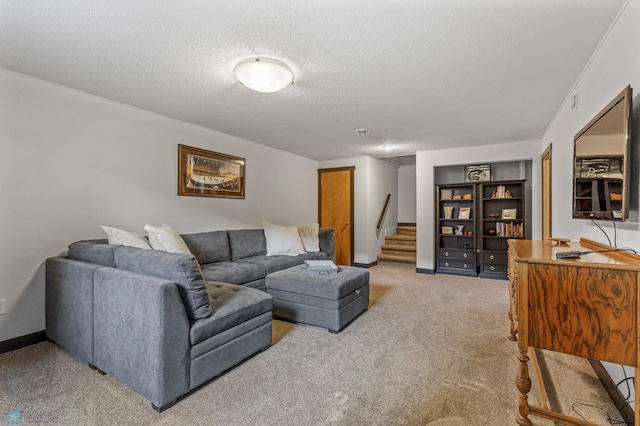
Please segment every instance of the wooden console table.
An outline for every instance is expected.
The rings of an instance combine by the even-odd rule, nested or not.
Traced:
[[[545,241],[509,240],[510,283],[513,293],[510,315],[512,322],[512,336],[518,335],[518,369],[515,383],[520,393],[517,422],[521,426],[533,425],[528,417],[533,415],[568,425],[597,426],[589,422],[552,411],[543,400],[542,407],[528,405],[528,394],[531,388],[528,364],[530,359],[528,353],[529,347],[545,349],[591,359],[633,366],[637,377],[640,364],[638,338],[640,295],[640,256],[627,252],[592,253],[583,255],[577,259],[556,260],[556,253],[566,251],[608,250],[613,248],[585,239],[579,241],[558,245]],[[640,385],[635,380],[635,406],[640,407]],[[640,426],[640,414],[635,415],[635,425]],[[540,388],[544,392],[542,382]]]

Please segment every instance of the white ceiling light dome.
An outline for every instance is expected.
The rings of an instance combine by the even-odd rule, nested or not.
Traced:
[[[251,58],[241,61],[234,69],[234,74],[241,83],[253,90],[266,93],[272,93],[283,89],[294,82],[294,75],[290,68],[284,63],[276,59],[261,57]]]

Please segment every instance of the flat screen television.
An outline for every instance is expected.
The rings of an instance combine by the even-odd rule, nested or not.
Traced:
[[[632,100],[632,87],[628,86],[617,96],[574,136],[573,211],[573,218],[581,219],[623,221],[628,217],[629,205],[629,173]]]

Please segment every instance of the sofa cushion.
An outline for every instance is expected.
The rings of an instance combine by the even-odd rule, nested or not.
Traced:
[[[267,256],[285,255],[294,256],[305,252],[298,230],[297,226],[285,226],[275,225],[263,220],[264,233],[266,241],[267,252]]]
[[[153,250],[145,250],[129,247],[122,247],[114,253],[115,263],[117,268],[159,278],[170,280],[176,283],[188,316],[191,320],[195,320],[209,317],[212,313],[204,283],[204,279],[198,263],[193,255],[173,253]]]
[[[148,233],[149,243],[153,249],[175,253],[192,254],[182,238],[171,226],[164,224],[158,226],[147,224],[143,227]]]
[[[296,225],[301,240],[305,251],[308,252],[320,252],[319,231],[319,223],[308,223],[306,224],[302,224]]]
[[[109,244],[114,245],[120,245],[145,249],[152,249],[148,241],[140,234],[117,228],[102,226],[101,227],[107,235]]]
[[[231,257],[228,238],[227,231],[215,231],[211,232],[206,232],[182,235],[183,240],[201,265],[209,263],[230,261]]]
[[[211,308],[213,313],[210,317],[193,322],[190,333],[191,344],[194,345],[217,334],[260,315],[271,311],[273,306],[272,297],[266,293],[262,291],[231,284],[216,282],[205,282],[206,290]]]
[[[267,251],[265,235],[263,229],[249,229],[247,230],[231,230],[227,231],[229,242],[231,257],[232,261],[254,256],[265,255]]]
[[[268,274],[302,264],[304,261],[301,257],[297,256],[282,255],[274,256],[262,255],[264,256],[256,256],[239,260],[236,263],[247,263],[261,266],[266,272],[265,276]]]
[[[217,281],[225,283],[238,284],[244,284],[251,281],[258,280],[265,277],[267,273],[265,268],[262,265],[242,262],[219,262],[202,265],[202,271],[204,278],[208,281]]]
[[[99,239],[97,240],[88,240],[76,242],[70,245],[68,251],[68,257],[71,259],[92,263],[104,266],[115,267],[114,252],[121,246],[109,245],[106,239]]]

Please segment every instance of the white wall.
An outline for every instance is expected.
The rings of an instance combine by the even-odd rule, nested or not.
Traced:
[[[553,208],[552,227],[554,236],[565,237],[575,240],[584,237],[601,242],[607,243],[605,236],[591,221],[572,219],[572,204],[571,197],[573,142],[574,135],[585,125],[625,87],[629,84],[633,87],[636,100],[640,91],[640,4],[640,0],[630,0],[572,91],[568,96],[578,93],[578,109],[572,110],[563,105],[542,138],[543,148],[553,142],[552,159],[553,192],[552,204]],[[619,247],[630,246],[640,251],[640,225],[636,206],[630,221],[618,225],[617,240]],[[624,379],[624,375],[620,366],[604,363],[612,379],[616,383]],[[640,155],[640,139],[637,135],[640,131],[640,120],[635,119],[632,131],[636,156]],[[640,172],[637,168],[631,171],[635,176],[632,180],[636,184],[631,189],[637,204],[640,192],[637,176]],[[601,224],[613,239],[613,225],[602,220]],[[634,370],[627,367],[627,376],[634,376]],[[636,102],[633,106],[636,112],[640,109],[640,103]]]
[[[144,223],[168,223],[182,233],[212,230],[261,227],[262,218],[281,225],[317,221],[317,162],[230,136],[0,69],[0,230],[0,298],[7,298],[8,314],[0,317],[0,341],[44,330],[44,260],[64,252],[69,244],[77,240],[105,237],[98,225],[106,224],[143,233]],[[177,196],[177,147],[179,143],[246,158],[246,200]]]
[[[382,160],[375,159],[369,156],[344,159],[323,161],[319,163],[319,168],[330,168],[355,166],[354,181],[354,263],[369,264],[377,261],[377,255],[381,252],[380,248],[383,242],[386,229],[397,227],[397,166]],[[375,228],[386,197],[390,193],[391,195],[391,204],[380,232]]]
[[[571,194],[572,182],[573,137],[585,125],[625,87],[630,84],[634,89],[634,98],[640,93],[640,53],[638,49],[640,42],[640,0],[631,0],[606,38],[570,94],[578,93],[578,107],[575,111],[563,104],[542,138],[543,148],[553,143],[552,156],[552,173],[553,181],[552,202],[553,211],[552,226],[554,236],[576,240],[583,236],[607,244],[604,234],[588,220],[572,219],[572,199],[566,194]],[[640,227],[637,211],[628,223],[618,225],[618,246],[633,246],[640,251]],[[603,221],[599,223],[613,238],[613,224]],[[640,123],[635,123],[631,133],[636,136],[640,129]],[[630,189],[635,192],[637,201],[640,188],[636,187]],[[633,107],[637,111],[640,107],[637,102]],[[637,175],[640,170],[631,170]],[[640,149],[637,145],[636,152]]]
[[[416,189],[416,165],[403,165],[398,168],[398,222],[407,223],[416,223],[416,200],[417,196]]]
[[[531,221],[533,239],[540,238],[540,160],[541,146],[539,140],[528,141],[501,144],[418,152],[416,154],[416,191],[418,195],[417,200],[417,226],[419,233],[417,240],[417,268],[433,270],[435,266],[434,227],[434,214],[435,210],[434,203],[435,167],[443,166],[468,164],[472,161],[478,164],[495,163],[509,161],[532,160],[532,210]]]

